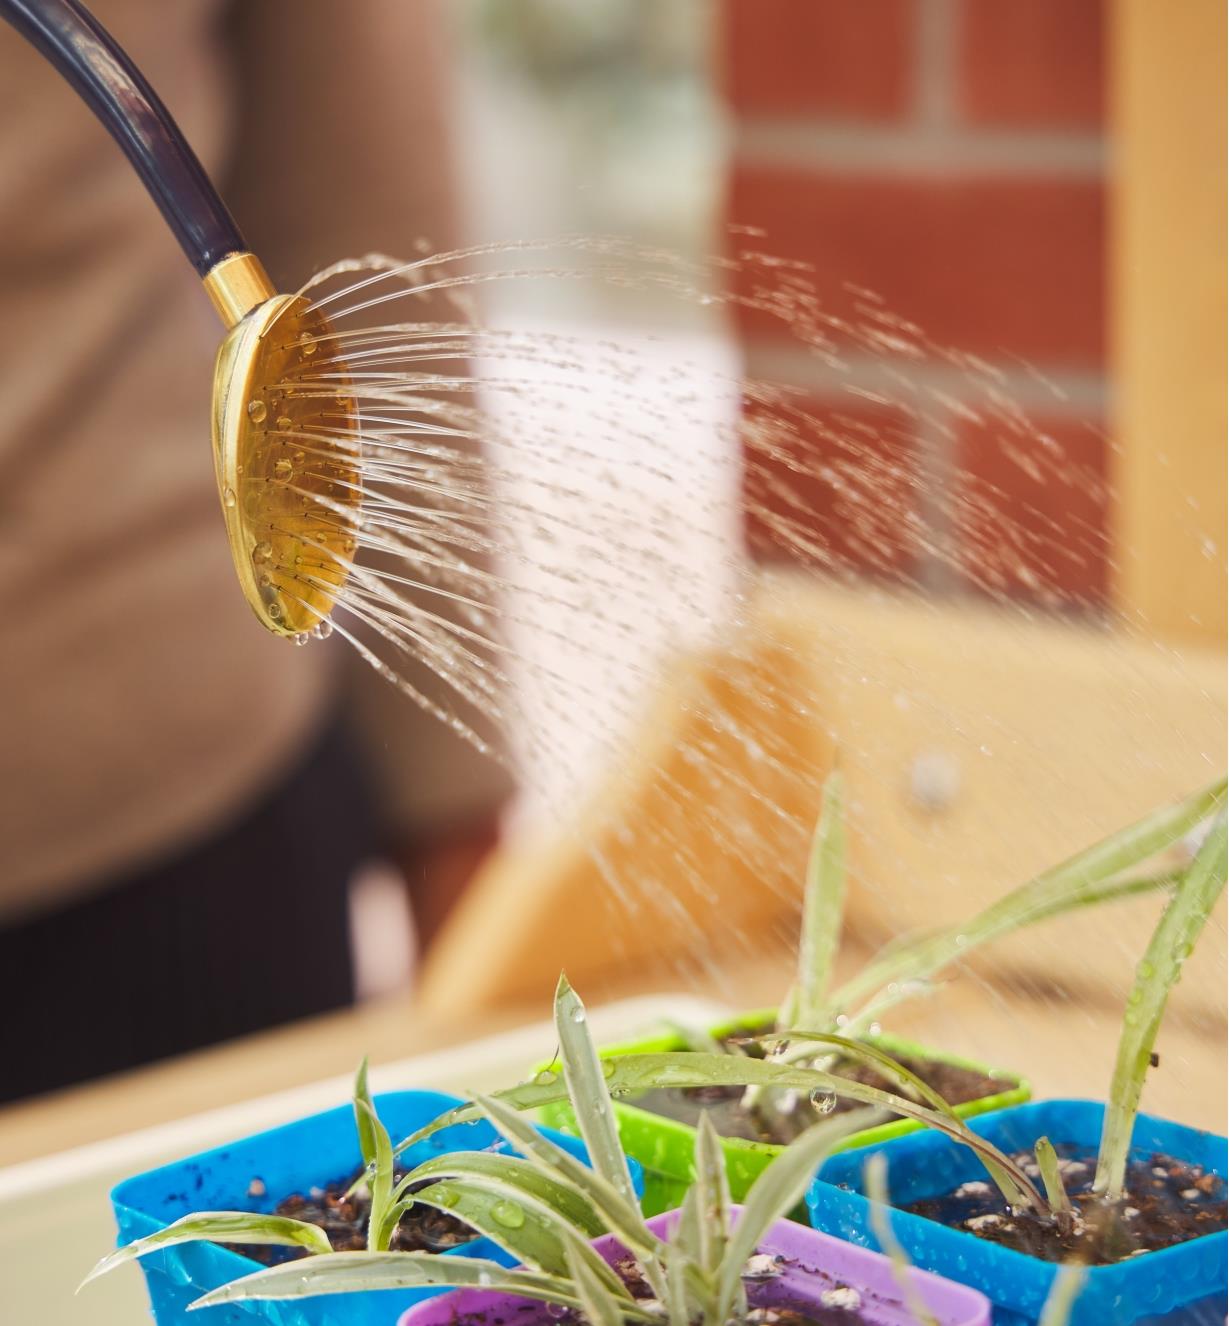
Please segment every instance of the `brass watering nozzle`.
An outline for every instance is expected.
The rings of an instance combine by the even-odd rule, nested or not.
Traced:
[[[215,471],[233,560],[244,595],[266,629],[282,636],[302,638],[327,617],[353,563],[360,509],[358,411],[330,323],[302,297],[278,294],[162,102],[122,49],[79,0],[0,0],[0,13],[48,59],[84,99],[126,153],[200,277],[227,330],[215,363],[212,428]]]
[[[356,405],[335,352],[330,322],[301,297],[276,294],[256,256],[246,253],[228,256],[205,276],[203,284],[228,327],[214,366],[212,440],[216,475],[232,557],[243,593],[263,624],[276,634],[293,637],[308,633],[330,614],[337,589],[346,581],[354,555],[360,504]],[[310,370],[327,360],[327,369],[313,378]]]

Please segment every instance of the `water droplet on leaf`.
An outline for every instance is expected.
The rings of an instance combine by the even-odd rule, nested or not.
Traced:
[[[514,1229],[520,1228],[525,1223],[525,1214],[522,1208],[514,1202],[503,1201],[495,1204],[491,1210],[492,1217],[501,1225],[507,1228]]]

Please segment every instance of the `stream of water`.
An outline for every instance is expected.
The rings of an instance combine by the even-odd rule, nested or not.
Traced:
[[[1183,671],[1183,659],[1156,646],[1156,668],[1121,653],[1125,689],[1105,693],[1106,722],[1119,710],[1153,714],[1154,749],[1141,742],[1135,767],[1110,770],[1057,757],[1048,717],[1025,724],[989,700],[976,723],[931,672],[888,666],[890,643],[868,648],[853,626],[835,621],[825,656],[804,658],[788,624],[799,580],[762,571],[780,560],[867,604],[905,602],[921,620],[962,598],[1015,623],[1020,651],[1051,647],[1064,621],[1098,625],[1102,607],[1061,590],[1081,564],[1114,566],[1103,520],[1055,521],[1052,495],[1093,513],[1109,510],[1107,479],[1030,423],[1029,409],[1062,395],[1025,364],[988,361],[933,342],[871,291],[840,291],[842,315],[830,313],[806,271],[765,254],[756,235],[743,235],[736,255],[701,265],[603,238],[486,246],[402,263],[378,256],[335,264],[304,289],[337,328],[286,387],[357,397],[361,420],[359,564],[339,597],[332,627],[391,682],[490,758],[510,760],[523,787],[520,824],[582,832],[620,907],[635,909],[644,896],[687,910],[722,896],[711,877],[715,857],[793,905],[823,776],[835,757],[898,802],[902,779],[914,811],[940,806],[989,762],[1028,764],[1052,785],[1055,820],[1077,846],[1091,779],[1125,789],[1121,819],[1087,829],[1088,839],[1144,811],[1129,795],[1132,782],[1202,736],[1178,729],[1153,692]],[[778,382],[747,376],[728,338],[700,333],[653,336],[574,327],[486,325],[481,314],[483,289],[523,281],[594,279],[645,286],[718,314],[767,318],[780,334],[782,363],[807,366]],[[960,467],[956,444],[966,428],[979,430],[1047,501],[1023,504]],[[880,763],[889,741],[867,725],[873,712],[895,713],[938,738],[901,763]],[[982,835],[1019,835],[1017,806],[973,797]],[[619,806],[642,807],[646,766],[669,809],[634,821]],[[881,806],[853,802],[850,821],[890,841]],[[832,712],[841,690],[880,691],[880,705]],[[1208,777],[1224,759],[1218,736],[1206,732]],[[668,881],[637,870],[635,861],[669,863]],[[808,725],[829,739],[802,745],[793,738]],[[918,917],[884,918],[885,935]],[[822,381],[822,401],[798,382]]]

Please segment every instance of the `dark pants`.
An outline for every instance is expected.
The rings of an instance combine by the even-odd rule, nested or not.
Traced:
[[[79,903],[0,931],[0,1102],[60,1087],[345,1005],[351,1000],[353,986],[347,901],[348,882],[356,867],[378,854],[375,825],[362,768],[339,725],[328,728],[288,776],[238,821],[177,857],[112,884]]]

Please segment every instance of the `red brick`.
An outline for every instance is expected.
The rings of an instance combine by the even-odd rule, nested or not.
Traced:
[[[729,220],[763,227],[767,235],[756,246],[776,256],[812,263],[815,291],[828,313],[852,317],[859,298],[844,288],[847,282],[879,292],[894,313],[916,322],[936,342],[987,355],[1014,354],[1032,360],[1081,367],[1099,366],[1103,355],[1104,246],[1103,189],[1099,181],[1075,178],[929,176],[885,177],[813,172],[797,168],[740,164],[731,173]],[[735,293],[748,297],[772,282],[773,274],[757,266],[735,277]],[[744,310],[744,329],[761,334],[786,334],[781,322],[768,312]]]
[[[1102,124],[1104,104],[1104,17],[1102,0],[963,0],[957,19],[957,60],[959,85],[954,94],[959,111],[967,121],[979,125],[1097,128]]]
[[[724,0],[722,42],[725,87],[730,102],[740,114],[818,114],[854,120],[881,121],[902,117],[912,100],[912,61],[916,7],[912,0]]]
[[[1045,602],[1097,605],[1105,601],[1108,588],[1108,448],[1097,422],[1031,420],[1035,433],[1000,425],[963,423],[959,428],[955,456],[957,473],[952,508],[955,554],[968,586],[983,591]]]
[[[893,578],[910,574],[918,564],[920,515],[917,502],[915,443],[907,416],[900,410],[803,397],[790,393],[769,404],[757,399],[746,402],[743,429],[745,535],[749,552],[758,562],[790,562],[833,574],[857,573]]]

